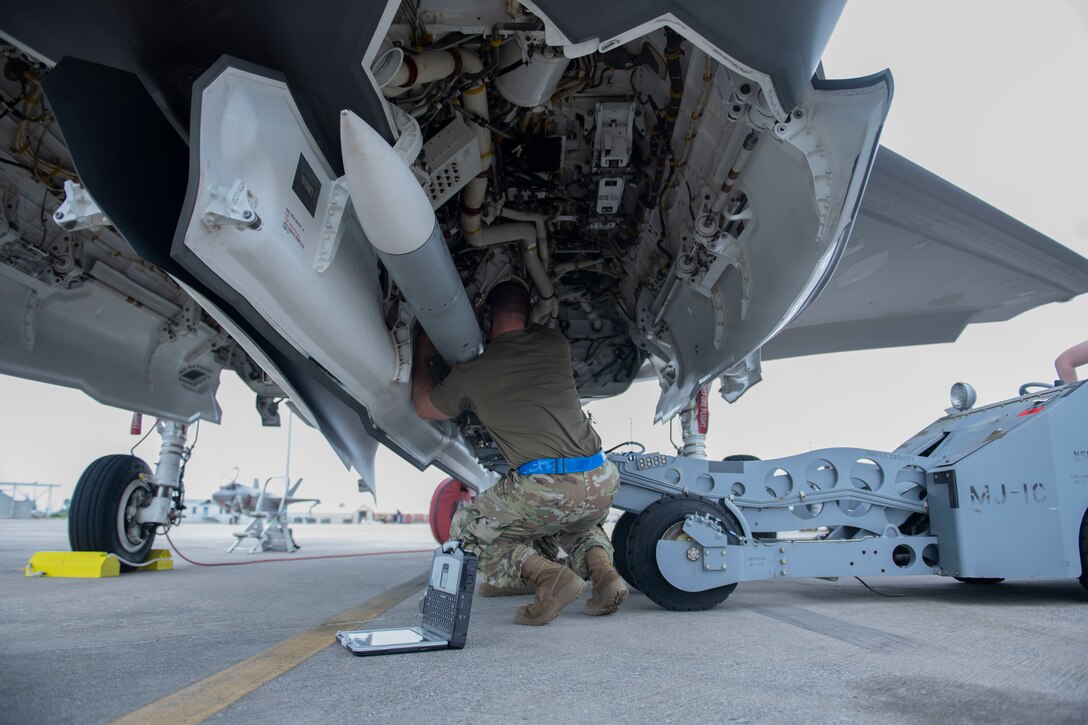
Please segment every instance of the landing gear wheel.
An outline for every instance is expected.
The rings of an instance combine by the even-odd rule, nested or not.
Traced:
[[[628,584],[636,586],[631,571],[627,554],[627,545],[631,528],[637,516],[631,512],[624,512],[615,524],[611,537],[614,553],[613,562],[614,566]]]
[[[699,611],[713,608],[728,597],[737,585],[732,584],[704,591],[688,592],[678,589],[668,582],[659,570],[656,555],[658,540],[692,540],[682,531],[686,518],[690,514],[708,515],[720,521],[725,531],[737,531],[741,528],[731,513],[701,499],[684,496],[669,496],[651,504],[635,518],[627,538],[626,557],[636,587],[663,608],[675,611]],[[729,544],[740,543],[733,535],[728,535]]]
[[[953,577],[958,581],[968,584],[977,585],[993,585],[1004,581],[1004,578],[976,577]]]
[[[76,485],[69,510],[69,541],[73,551],[98,551],[112,553],[122,560],[141,563],[145,560],[153,545],[156,528],[155,524],[140,524],[136,519],[137,513],[150,502],[154,495],[150,483],[140,478],[141,474],[150,477],[152,471],[144,461],[132,455],[111,455],[97,459],[86,468]],[[121,570],[129,571],[135,568],[122,563]]]

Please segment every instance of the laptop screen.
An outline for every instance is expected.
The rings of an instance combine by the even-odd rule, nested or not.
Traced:
[[[415,644],[427,641],[423,634],[416,630],[407,628],[342,633],[350,638],[352,646],[356,648],[363,647],[378,647]]]

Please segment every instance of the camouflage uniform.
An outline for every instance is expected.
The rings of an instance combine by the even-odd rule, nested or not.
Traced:
[[[478,571],[492,585],[505,588],[524,585],[520,572],[524,563],[538,551],[533,548],[534,541],[543,543],[553,536],[568,554],[570,567],[582,578],[590,577],[584,554],[593,547],[601,547],[612,559],[612,546],[602,526],[619,486],[619,474],[613,463],[607,460],[604,465],[586,472],[548,475],[522,475],[513,469],[496,485],[482,493],[454,516],[451,527],[451,538],[462,540],[466,549],[478,555]]]

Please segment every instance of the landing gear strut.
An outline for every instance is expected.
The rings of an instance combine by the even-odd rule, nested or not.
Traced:
[[[122,570],[130,570],[145,560],[152,547],[159,526],[169,527],[180,521],[183,493],[182,474],[184,463],[189,459],[189,449],[185,447],[187,425],[174,421],[160,421],[157,428],[162,440],[158,464],[154,476],[146,462],[133,455],[112,455],[101,457],[90,464],[81,476],[74,491],[69,513],[69,540],[73,551],[100,551],[112,554],[120,559]]]
[[[680,454],[686,457],[702,460],[706,458],[706,435],[708,431],[709,405],[709,386],[703,386],[697,392],[691,403],[682,410],[679,415],[681,426],[683,444]]]

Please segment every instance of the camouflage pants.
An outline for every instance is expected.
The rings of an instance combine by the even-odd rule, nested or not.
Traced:
[[[547,549],[548,538],[553,537],[568,554],[570,567],[583,578],[590,576],[585,561],[585,553],[595,547],[603,548],[612,558],[612,546],[606,533],[601,528],[619,486],[618,471],[611,462],[586,472],[548,475],[522,475],[513,469],[496,485],[482,493],[453,517],[450,538],[461,540],[466,549],[478,555],[478,570],[485,580],[497,587],[522,586],[521,570],[525,561],[538,552],[532,547],[535,541],[542,551]]]

